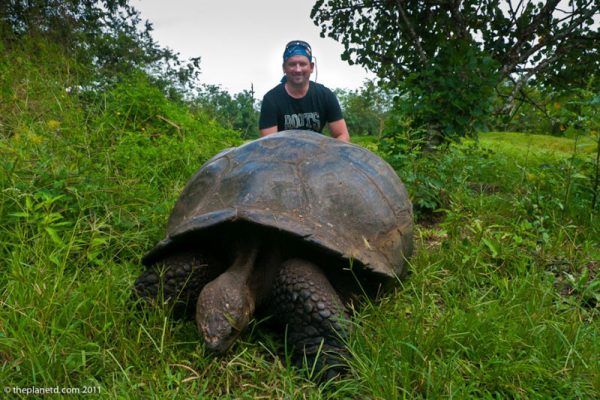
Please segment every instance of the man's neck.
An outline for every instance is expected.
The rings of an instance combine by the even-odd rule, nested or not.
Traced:
[[[292,85],[288,82],[287,81],[284,85],[286,92],[292,97],[298,99],[303,97],[307,94],[309,87],[310,83],[308,81],[305,85],[299,86]]]

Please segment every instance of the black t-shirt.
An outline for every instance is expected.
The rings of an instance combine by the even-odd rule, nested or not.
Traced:
[[[323,85],[310,81],[308,92],[303,98],[297,99],[293,98],[286,92],[284,84],[280,84],[265,94],[262,103],[259,124],[259,128],[263,129],[277,125],[279,131],[294,129],[309,130],[321,132],[326,123],[337,121],[343,118],[342,112],[338,100],[332,91]]]

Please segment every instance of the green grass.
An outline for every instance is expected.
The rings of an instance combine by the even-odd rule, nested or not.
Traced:
[[[582,136],[575,140],[570,138],[541,135],[526,134],[517,132],[488,132],[479,134],[482,145],[502,149],[516,148],[522,151],[530,151],[538,154],[554,156],[562,156],[569,157],[574,153],[591,155],[596,153],[597,142],[594,138],[586,136]]]
[[[531,154],[565,140],[540,136],[530,143],[513,140],[501,146],[507,136],[484,135],[482,141],[491,151],[466,145],[453,147],[446,153],[414,158],[410,169],[398,169],[415,201],[434,190],[444,218],[433,224],[420,216],[415,234],[416,253],[410,262],[411,275],[377,304],[366,303],[356,316],[354,332],[349,341],[351,371],[343,379],[318,385],[287,363],[280,341],[256,322],[226,357],[214,358],[206,353],[192,322],[173,321],[165,309],[136,310],[130,298],[132,283],[141,270],[140,257],[161,237],[173,202],[194,170],[220,149],[240,143],[239,137],[199,115],[189,115],[139,80],[106,94],[106,101],[84,110],[76,97],[64,96],[61,85],[40,90],[46,73],[4,64],[2,91],[16,101],[1,106],[0,162],[5,173],[0,175],[0,381],[4,387],[100,388],[85,398],[385,398],[595,398],[600,392],[600,277],[600,224],[597,211],[590,211],[588,159]],[[35,103],[22,97],[28,81],[38,91]],[[358,138],[354,141],[378,151],[376,141]],[[161,122],[156,114],[175,122],[180,128]],[[17,76],[27,69],[28,79]]]
[[[164,160],[168,151],[153,150],[153,159],[118,172],[115,148],[102,150],[83,176],[63,176],[69,183],[39,183],[42,165],[60,176],[66,157],[52,157],[52,152],[35,152],[39,145],[15,145],[14,138],[3,139],[3,149],[10,149],[24,161],[22,169],[15,167],[9,181],[4,181],[2,193],[2,304],[0,315],[1,382],[10,387],[100,387],[100,397],[129,398],[229,397],[234,398],[412,398],[417,397],[590,398],[600,393],[598,304],[590,308],[584,301],[598,295],[598,277],[584,281],[571,295],[560,295],[562,276],[581,277],[581,266],[599,262],[597,214],[587,223],[574,223],[571,217],[552,208],[550,196],[538,212],[522,199],[546,189],[532,188],[517,165],[499,150],[484,162],[475,156],[464,157],[464,150],[448,153],[445,168],[470,171],[451,193],[444,222],[433,226],[417,226],[416,234],[417,251],[411,262],[411,274],[399,288],[377,304],[367,304],[355,320],[356,328],[349,344],[353,354],[350,374],[342,380],[318,386],[280,359],[281,345],[259,325],[246,334],[229,355],[217,359],[206,355],[193,323],[171,321],[166,310],[135,311],[130,301],[131,284],[140,270],[139,258],[160,235],[172,201],[197,163],[192,159],[167,170],[154,168],[154,161]],[[467,181],[485,183],[494,180],[494,192],[473,191]],[[37,154],[37,164],[25,164],[26,152]],[[122,151],[136,153],[136,146],[127,140]],[[504,187],[500,175],[522,187]],[[187,143],[165,141],[165,149]],[[502,174],[492,175],[494,165],[503,168]]]

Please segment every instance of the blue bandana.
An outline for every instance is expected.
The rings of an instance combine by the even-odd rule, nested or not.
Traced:
[[[309,60],[309,62],[312,62],[312,51],[310,47],[301,43],[294,43],[288,46],[287,46],[284,52],[283,57],[283,61],[285,62],[291,57],[297,55],[301,55],[307,57]]]

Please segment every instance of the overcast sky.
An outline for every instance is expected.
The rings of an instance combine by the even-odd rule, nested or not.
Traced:
[[[297,39],[308,41],[311,45],[316,59],[317,76],[311,78],[331,88],[357,89],[370,75],[361,67],[348,65],[340,56],[344,47],[332,39],[319,37],[319,29],[310,18],[310,12],[315,0],[133,0],[129,3],[139,10],[143,18],[151,21],[154,27],[153,36],[161,46],[170,48],[180,54],[182,58],[201,57],[201,79],[203,83],[218,84],[233,94],[249,88],[253,83],[256,98],[261,99],[264,94],[278,83],[283,75],[281,68],[283,50],[287,42]]]

